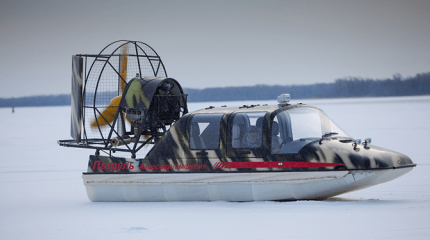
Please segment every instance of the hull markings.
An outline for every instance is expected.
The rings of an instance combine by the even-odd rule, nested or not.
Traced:
[[[276,162],[218,162],[214,164],[212,168],[214,169],[225,168],[294,168],[317,167],[325,167],[344,166],[344,164],[340,163],[324,163],[302,162],[290,162],[286,161],[278,162],[274,161]]]

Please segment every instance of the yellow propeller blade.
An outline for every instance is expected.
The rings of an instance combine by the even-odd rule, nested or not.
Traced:
[[[116,112],[117,112],[122,96],[116,96],[118,97],[113,98],[110,103],[108,107],[103,111],[91,125],[91,127],[103,126],[106,125],[114,120]],[[101,116],[102,114],[103,116],[103,117]],[[105,120],[106,118],[106,122]],[[98,126],[97,124],[98,122]]]
[[[120,94],[121,93],[122,94],[125,88],[126,82],[124,81],[127,81],[127,65],[128,61],[127,57],[128,51],[128,44],[121,46],[120,64],[120,74],[119,83],[121,90]]]
[[[91,127],[104,126],[113,121],[118,110],[119,105],[122,97],[122,93],[124,92],[126,84],[127,78],[128,55],[129,44],[126,44],[121,47],[121,52],[119,62],[119,70],[120,76],[118,80],[120,88],[120,96],[114,97],[111,101],[108,107],[99,115],[95,121],[91,123]],[[126,118],[130,123],[131,119]]]

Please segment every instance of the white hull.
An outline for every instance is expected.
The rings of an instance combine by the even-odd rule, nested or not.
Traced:
[[[253,201],[321,199],[369,187],[392,180],[401,176],[412,170],[412,167],[395,169],[375,170],[333,171],[305,172],[273,172],[231,173],[180,173],[132,174],[83,174],[83,178],[89,200],[96,202],[118,201],[123,202],[168,201]]]

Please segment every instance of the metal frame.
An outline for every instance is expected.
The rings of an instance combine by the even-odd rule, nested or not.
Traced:
[[[119,123],[123,125],[121,126],[125,131],[124,135],[133,135],[133,128],[128,131],[125,128],[125,118],[121,113],[123,109],[119,107],[115,115],[113,122],[109,123],[101,113],[100,106],[97,106],[97,96],[103,73],[108,66],[116,73],[116,77],[126,83],[128,79],[123,79],[119,71],[122,70],[115,68],[110,60],[114,57],[127,56],[127,58],[136,58],[140,77],[142,74],[142,67],[146,67],[152,69],[152,76],[146,77],[160,77],[160,73],[163,77],[167,77],[167,73],[164,64],[159,56],[152,47],[142,42],[123,40],[119,40],[108,45],[101,50],[99,54],[77,54],[76,56],[84,57],[84,83],[82,95],[83,102],[82,107],[82,117],[83,135],[80,142],[73,140],[58,140],[59,146],[95,149],[98,156],[102,150],[108,152],[109,156],[117,151],[120,152],[130,152],[132,158],[136,158],[136,153],[148,144],[153,144],[157,143],[161,136],[167,131],[166,126],[171,126],[175,121],[170,120],[163,121],[156,126],[160,127],[153,132],[143,131],[143,123],[141,126],[134,140],[127,139],[114,128]],[[100,115],[106,122],[110,129],[108,134],[103,134],[102,130],[97,121],[97,126],[100,138],[88,138],[88,132],[86,120],[92,117],[96,118]],[[132,45],[128,54],[119,53],[120,49],[127,44]],[[93,92],[88,89],[89,80],[97,79]],[[111,140],[115,137],[122,147],[120,148],[112,146]],[[186,105],[187,95],[183,94],[179,96],[168,96],[171,97],[179,97]],[[98,74],[96,68],[96,62],[104,62]],[[87,103],[87,94],[94,94],[92,103]],[[150,136],[145,141],[139,140],[142,134]],[[88,116],[86,109],[92,109],[93,116]],[[143,66],[140,58],[146,58],[148,62]],[[154,52],[149,54],[145,50],[146,47]],[[89,61],[92,61],[92,65],[88,68]],[[125,101],[122,97],[120,105]],[[187,109],[181,114],[183,115],[187,113]],[[109,53],[105,53],[111,49],[114,49]],[[120,96],[120,90],[117,95]]]

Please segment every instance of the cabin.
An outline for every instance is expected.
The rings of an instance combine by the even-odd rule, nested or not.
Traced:
[[[339,137],[350,137],[325,115],[320,109],[302,104],[291,105],[286,103],[272,106],[264,105],[255,105],[236,107],[210,107],[187,114],[177,121],[148,154],[147,158],[152,162],[160,162],[174,164],[190,162],[207,162],[212,164],[218,162],[270,161],[305,160],[306,156],[299,154],[304,147],[313,142],[318,142],[326,132],[336,132]]]

